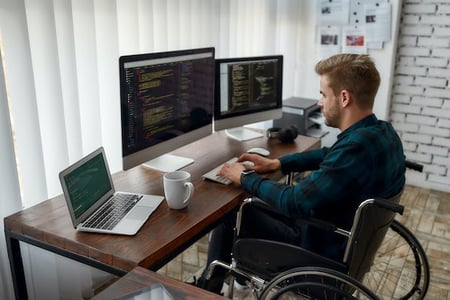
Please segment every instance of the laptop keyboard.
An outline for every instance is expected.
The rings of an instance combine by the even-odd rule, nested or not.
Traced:
[[[118,193],[111,198],[106,204],[87,220],[83,225],[83,227],[94,228],[98,229],[111,230],[126,215],[143,196],[138,195]]]

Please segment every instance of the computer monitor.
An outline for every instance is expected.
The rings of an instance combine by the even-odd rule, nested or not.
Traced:
[[[230,58],[216,59],[215,81],[214,130],[217,131],[225,129],[229,136],[238,140],[246,140],[263,136],[263,134],[246,128],[241,126],[258,122],[282,118],[282,90],[283,56],[279,55],[272,56],[267,56],[236,58]]]
[[[167,172],[179,169],[193,162],[192,158],[175,156],[167,153],[212,133],[212,125],[214,94],[214,70],[215,66],[214,53],[214,48],[195,49],[121,56],[119,60],[120,74],[121,117],[123,170],[142,164],[161,171]]]

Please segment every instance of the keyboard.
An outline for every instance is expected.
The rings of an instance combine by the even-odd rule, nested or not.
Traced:
[[[209,180],[226,185],[228,185],[232,183],[233,182],[229,179],[223,176],[217,176],[217,173],[222,167],[225,163],[232,163],[237,161],[237,157],[234,157],[232,158],[226,162],[221,164],[203,175],[202,177],[205,179]]]
[[[83,227],[102,229],[110,230],[130,211],[142,196],[131,194],[127,194],[117,193],[100,209],[87,220],[83,225]]]

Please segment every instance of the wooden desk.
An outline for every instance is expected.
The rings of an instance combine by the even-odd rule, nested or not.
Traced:
[[[247,195],[240,187],[233,185],[227,186],[203,180],[200,176],[234,156],[238,156],[251,147],[266,147],[274,158],[288,153],[305,151],[320,146],[320,140],[315,138],[299,136],[293,144],[283,144],[273,139],[261,138],[240,142],[229,138],[221,131],[208,137],[183,147],[172,153],[196,159],[194,163],[183,169],[191,173],[195,191],[194,196],[187,208],[179,211],[169,209],[165,200],[135,236],[122,236],[79,232],[73,228],[65,201],[61,195],[7,217],[4,220],[5,234],[15,290],[17,299],[27,299],[26,285],[19,241],[25,242],[116,275],[122,276],[138,265],[153,270],[157,270],[167,263],[214,227],[224,216],[238,206]],[[117,190],[163,195],[162,177],[164,173],[141,166],[114,174],[113,180]]]
[[[179,281],[162,275],[141,267],[136,267],[131,271],[108,287],[97,295],[92,298],[92,300],[108,300],[116,298],[138,290],[145,287],[150,286],[156,283],[161,283],[176,300],[194,299],[215,300],[223,300],[227,298]]]

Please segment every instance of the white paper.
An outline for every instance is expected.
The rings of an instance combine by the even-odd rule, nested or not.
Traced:
[[[343,26],[342,41],[342,52],[345,53],[366,54],[367,50],[365,40],[365,30],[360,28],[361,27],[353,25]]]
[[[389,41],[391,38],[391,7],[390,3],[382,3],[380,4],[368,4],[364,5],[364,6],[366,37],[366,42],[378,42]]]
[[[321,59],[327,58],[333,55],[340,53],[341,49],[341,28],[338,26],[318,26],[318,32],[319,50]]]
[[[389,2],[386,0],[350,0],[349,7],[349,20],[350,18],[349,24],[352,25],[363,25],[365,22],[365,6],[368,5],[374,5]]]
[[[384,43],[385,42],[376,42],[374,41],[370,42],[366,40],[366,48],[369,49],[383,49]]]
[[[348,23],[355,25],[361,24],[363,23],[362,19],[363,20],[364,9],[362,1],[358,1],[352,0],[350,3],[349,10],[350,8],[349,16],[350,22]]]
[[[339,25],[348,24],[349,18],[349,0],[320,0],[316,3],[318,3],[318,9],[317,7],[318,16],[317,20],[319,25]]]
[[[387,0],[317,0],[317,44],[319,47],[319,54],[322,59],[341,52],[350,53],[366,54],[368,49],[383,49],[384,43],[391,40],[392,4]],[[334,36],[338,36],[339,43],[335,43]]]

